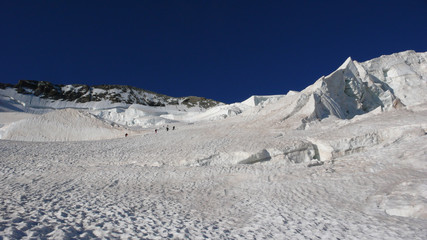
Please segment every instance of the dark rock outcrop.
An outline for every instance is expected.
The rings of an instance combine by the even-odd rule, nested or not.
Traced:
[[[0,83],[0,89],[15,88],[18,93],[23,94],[31,94],[38,97],[62,101],[69,101],[79,103],[84,103],[94,101],[109,101],[113,103],[138,104],[157,107],[169,105],[184,105],[188,107],[200,107],[206,109],[221,104],[220,102],[200,97],[193,97],[195,96],[176,98],[146,90],[140,89],[135,87],[124,85],[99,85],[91,86],[80,84],[66,85],[54,84],[46,81],[26,80],[20,80],[16,85]]]

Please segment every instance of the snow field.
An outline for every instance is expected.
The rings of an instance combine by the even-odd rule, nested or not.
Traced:
[[[116,138],[124,136],[126,132],[131,132],[131,131],[115,124],[112,125],[89,114],[80,110],[70,109],[64,109],[51,112],[41,115],[26,116],[24,119],[9,124],[0,129],[0,138],[5,139],[24,141],[83,141],[99,139],[107,139]],[[11,114],[5,114],[9,116]]]
[[[396,166],[396,160],[381,159],[382,154],[375,155],[371,160],[354,161],[362,156],[357,155],[350,159],[336,159],[336,165],[325,165],[312,168],[302,168],[298,166],[268,165],[240,165],[229,167],[212,166],[198,167],[145,167],[129,164],[95,164],[81,156],[65,157],[82,144],[60,144],[54,147],[47,143],[28,144],[8,141],[7,148],[14,151],[14,157],[7,163],[8,169],[2,168],[1,224],[3,237],[18,238],[119,238],[130,237],[148,239],[179,238],[200,239],[204,238],[237,239],[257,238],[328,239],[334,238],[387,239],[423,239],[427,232],[425,219],[392,217],[377,209],[387,207],[385,203],[371,210],[366,205],[377,199],[386,197],[391,185],[400,186],[400,181],[426,181],[415,171],[405,171],[403,178],[400,166]],[[51,151],[56,152],[59,162],[53,159]],[[110,148],[116,144],[105,142]],[[34,148],[42,150],[34,154]],[[367,167],[371,171],[362,171]],[[376,189],[385,189],[381,193]],[[410,189],[412,195],[417,192]],[[113,157],[119,162],[120,157]]]
[[[80,142],[23,142],[0,140],[1,176],[1,205],[0,234],[6,239],[57,238],[126,238],[159,239],[169,238],[212,239],[284,238],[295,239],[422,239],[426,236],[426,173],[427,139],[425,122],[427,111],[395,110],[367,118],[344,120],[328,119],[318,122],[317,126],[304,131],[281,128],[277,125],[271,128],[242,121],[243,116],[237,116],[219,124],[209,122],[182,126],[173,131],[150,132],[125,138]],[[342,153],[334,155],[322,165],[308,168],[307,156],[295,150],[307,145],[309,138],[348,143],[330,144],[335,147],[344,146]],[[364,145],[357,151],[344,151],[356,132],[361,136],[370,136],[370,132],[380,133],[377,142]],[[271,157],[273,150],[296,154],[291,157],[284,154]],[[418,126],[421,132],[413,131],[412,126]],[[332,129],[327,125],[339,126],[338,130]]]
[[[205,239],[427,239],[427,106],[425,96],[427,74],[426,53],[403,52],[361,63],[349,59],[336,71],[300,92],[293,92],[280,96],[254,96],[242,103],[218,106],[203,112],[184,111],[172,106],[154,108],[138,105],[112,105],[102,102],[79,105],[69,102],[55,102],[26,95],[17,95],[0,89],[0,112],[0,128],[0,239],[11,239]],[[51,111],[57,106],[75,108]],[[399,98],[405,106],[396,104]],[[47,113],[40,116],[27,113]]]

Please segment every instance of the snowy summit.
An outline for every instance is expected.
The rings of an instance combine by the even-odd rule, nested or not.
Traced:
[[[199,97],[175,98],[127,86],[56,85],[52,83],[23,80],[16,85],[0,84],[0,146],[1,194],[0,237],[7,239],[97,239],[112,238],[135,239],[416,239],[425,239],[427,234],[427,53],[406,51],[361,62],[348,58],[336,71],[322,77],[300,92],[292,91],[282,95],[252,96],[242,102],[226,104]]]

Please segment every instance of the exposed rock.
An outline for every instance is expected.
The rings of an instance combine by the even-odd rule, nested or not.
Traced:
[[[12,84],[4,83],[0,83],[0,89],[12,88],[14,86]]]
[[[186,97],[176,98],[126,85],[99,85],[91,86],[78,84],[68,85],[64,85],[54,84],[46,81],[26,80],[20,80],[16,85],[0,83],[0,89],[15,88],[18,94],[33,95],[41,98],[74,102],[79,103],[106,101],[113,103],[137,104],[149,106],[160,107],[168,105],[184,105],[188,107],[199,107],[205,109],[221,104],[220,102],[200,97]]]

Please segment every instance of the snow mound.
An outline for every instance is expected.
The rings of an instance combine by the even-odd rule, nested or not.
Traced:
[[[252,107],[257,106],[261,104],[266,104],[275,102],[283,97],[285,95],[271,95],[267,96],[252,96],[246,100],[241,103]],[[289,93],[292,94],[292,92]]]
[[[135,104],[134,104],[126,108],[114,108],[110,109],[100,110],[91,111],[91,113],[98,117],[102,119],[122,125],[134,127],[136,126],[146,128],[163,125],[169,123],[174,122],[161,116],[165,114],[168,114],[167,110],[160,108],[156,108]]]
[[[422,182],[409,181],[407,182],[403,182],[397,185],[391,190],[390,194],[386,195],[382,203],[383,207],[384,207],[387,214],[396,216],[409,217],[414,217],[418,218],[427,219],[427,184]]]
[[[409,181],[404,181],[388,188],[376,195],[372,196],[368,199],[368,203],[372,205],[378,209],[384,211],[387,215],[416,218],[423,219],[427,219],[427,185],[425,181],[415,180],[411,180]]]
[[[127,108],[117,108],[89,111],[98,117],[108,121],[127,126],[147,128],[162,126],[166,124],[177,122],[190,123],[221,120],[231,116],[236,116],[243,112],[248,106],[238,103],[237,104],[223,105],[216,106],[204,111],[182,111],[175,109],[159,107],[157,108],[135,104],[132,105]]]
[[[283,164],[292,163],[296,164],[301,163],[305,163],[309,165],[313,162],[320,161],[317,150],[315,145],[306,141],[292,141],[286,143],[281,146],[266,148],[259,150],[258,148],[248,149],[245,151],[230,151],[216,152],[210,155],[202,154],[191,159],[181,162],[180,165],[191,166],[222,166],[242,164],[253,164],[269,162],[274,164],[279,163]]]
[[[212,121],[219,120],[238,115],[242,113],[245,108],[245,107],[240,104],[232,104],[228,105],[225,105],[217,106],[207,110],[207,111],[194,114],[190,114],[184,115],[178,119],[185,122],[191,122]]]
[[[85,112],[73,109],[67,109],[63,110],[59,110],[14,122],[7,125],[0,129],[0,138],[3,139],[23,141],[79,141],[94,140],[118,138],[124,136],[126,129],[109,124]]]

